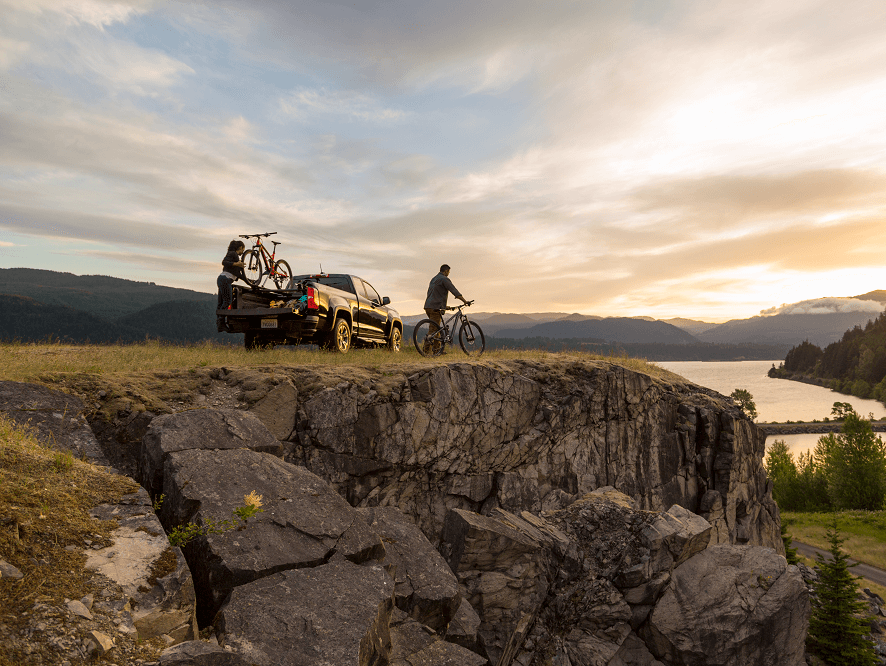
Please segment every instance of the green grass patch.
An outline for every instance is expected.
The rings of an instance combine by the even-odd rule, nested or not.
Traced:
[[[842,537],[846,539],[842,549],[854,560],[886,570],[886,511],[843,511],[837,513],[837,525]],[[818,513],[782,512],[781,517],[788,527],[788,531],[793,539],[826,550],[830,547],[826,537],[826,531],[832,523],[834,513]]]

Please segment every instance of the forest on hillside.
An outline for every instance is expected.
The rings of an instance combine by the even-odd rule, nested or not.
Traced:
[[[784,362],[777,368],[770,370],[770,377],[799,380],[819,384],[842,393],[866,399],[874,399],[886,403],[886,313],[882,313],[862,328],[858,326],[846,331],[841,339],[822,348],[807,341],[795,346],[786,354]]]

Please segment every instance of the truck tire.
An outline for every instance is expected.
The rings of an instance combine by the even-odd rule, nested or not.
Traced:
[[[393,352],[399,352],[401,349],[402,337],[402,333],[399,327],[395,326],[392,326],[391,333],[387,341],[387,349]]]
[[[351,346],[351,329],[346,319],[342,318],[336,318],[332,330],[327,339],[324,347],[329,350],[338,353],[347,353]]]

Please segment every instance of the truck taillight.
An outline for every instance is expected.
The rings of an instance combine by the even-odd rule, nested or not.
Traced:
[[[307,309],[318,309],[319,307],[317,296],[317,290],[312,287],[307,287]]]

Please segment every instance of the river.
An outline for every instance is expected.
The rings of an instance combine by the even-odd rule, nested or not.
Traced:
[[[658,366],[680,375],[692,382],[712,389],[728,396],[736,387],[748,390],[753,397],[758,413],[757,423],[822,420],[831,415],[831,410],[834,402],[849,402],[858,413],[867,416],[870,412],[878,419],[886,415],[886,407],[878,401],[862,399],[838,393],[822,387],[786,380],[769,378],[767,374],[773,363],[777,365],[783,361],[772,361],[704,362],[700,361],[654,362]],[[767,445],[776,439],[784,439],[794,456],[813,448],[821,435],[817,434],[767,436]]]

